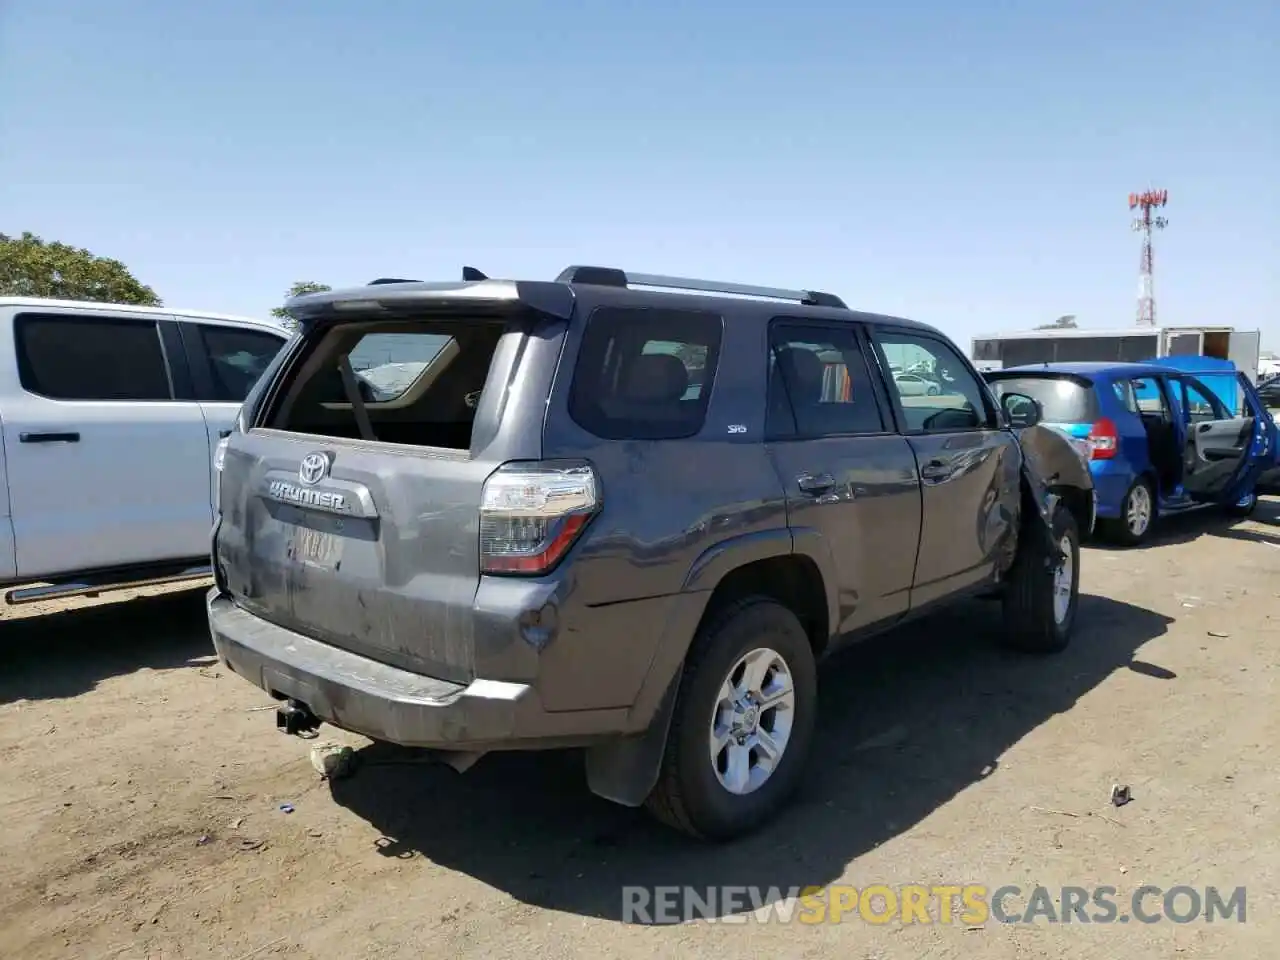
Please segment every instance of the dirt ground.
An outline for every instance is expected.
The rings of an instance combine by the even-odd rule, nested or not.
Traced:
[[[1253,521],[1232,524],[1212,513],[1178,518],[1147,549],[1084,551],[1079,632],[1069,652],[1046,660],[1000,653],[988,642],[997,611],[990,601],[904,629],[832,660],[823,672],[821,736],[808,779],[795,806],[765,833],[728,847],[700,847],[587,793],[574,755],[488,757],[464,776],[361,747],[365,762],[354,777],[329,783],[311,769],[308,742],[278,734],[265,696],[214,663],[203,619],[202,589],[168,590],[6,611],[0,631],[0,957],[183,958],[599,957],[656,958],[740,955],[749,949],[784,957],[897,958],[1258,958],[1274,956],[1280,839],[1278,795],[1280,584],[1280,502],[1264,502]],[[856,918],[820,925],[688,923],[648,926],[623,922],[623,885],[823,886],[833,884],[1115,885],[1123,895],[1142,885],[1247,888],[1247,922],[1116,924],[871,925]],[[1133,801],[1118,809],[1108,802],[1113,782],[1131,785]]]

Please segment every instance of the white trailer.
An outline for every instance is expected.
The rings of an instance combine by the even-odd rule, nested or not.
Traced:
[[[1261,337],[1260,330],[1241,331],[1227,326],[1197,326],[1193,327],[1132,327],[1111,329],[1057,328],[979,335],[972,339],[971,358],[979,369],[998,369],[1034,363],[1090,361],[1097,362],[1136,362],[1170,356],[1206,356],[1230,361],[1254,382],[1258,377]]]

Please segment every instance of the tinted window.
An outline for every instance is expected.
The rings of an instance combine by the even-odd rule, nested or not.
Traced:
[[[1109,362],[1117,359],[1119,344],[1116,338],[1078,337],[1062,337],[1058,339],[1053,357],[1054,362],[1085,362],[1094,361]]]
[[[372,333],[362,337],[350,351],[349,358],[353,371],[370,389],[368,395],[377,402],[387,402],[401,397],[418,382],[429,366],[448,348],[452,352],[453,338],[439,333]],[[445,365],[445,358],[441,358],[440,368]]]
[[[1113,381],[1112,388],[1116,397],[1128,412],[1136,414],[1140,412],[1133,384],[1129,381]]]
[[[23,314],[15,319],[15,336],[20,382],[25,390],[50,398],[65,400],[168,400],[172,398],[170,380],[156,321],[136,319]]]
[[[707,348],[703,345],[682,343],[671,341],[649,341],[643,346],[642,355],[663,354],[676,356],[685,364],[689,378],[689,384],[684,394],[684,399],[696,399],[701,396],[706,369]]]
[[[1235,395],[1233,411],[1233,415],[1237,417],[1248,417],[1254,415],[1254,411],[1249,401],[1246,391],[1245,385],[1242,381],[1242,375],[1237,375],[1234,391]]]
[[[723,322],[718,314],[682,310],[602,307],[593,311],[583,336],[575,366],[569,404],[572,419],[593,434],[607,439],[674,439],[693,436],[702,428],[718,362]]]
[[[1052,362],[1055,352],[1055,341],[1047,338],[1021,338],[1005,341],[1002,346],[1002,360],[1005,367],[1019,366],[1033,363]]]
[[[1148,336],[1132,336],[1120,338],[1117,360],[1125,362],[1138,362],[1152,359],[1156,356],[1158,347],[1156,335]]]
[[[189,324],[196,328],[209,360],[216,398],[220,401],[241,403],[284,343],[280,337],[266,333],[233,327],[208,324]]]
[[[1001,361],[1001,341],[988,339],[986,340],[975,340],[973,346],[973,360],[978,361]]]
[[[1097,418],[1097,402],[1092,386],[1067,377],[1002,377],[989,380],[993,391],[998,399],[1008,392],[1029,396],[1040,404],[1045,421],[1064,423],[1093,423]]]
[[[985,389],[954,349],[944,342],[930,337],[882,329],[875,334],[875,341],[885,355],[887,363],[902,370],[907,376],[889,378],[889,385],[896,393],[901,404],[907,430],[939,432],[982,428],[992,422],[985,399]]]
[[[1199,383],[1189,380],[1182,380],[1184,391],[1184,403],[1190,422],[1198,422],[1230,419],[1230,415],[1226,410],[1220,399],[1214,396]]]
[[[1225,372],[1206,371],[1189,378],[1188,382],[1193,380],[1206,391],[1218,406],[1224,418],[1237,417],[1248,417],[1254,415],[1247,399],[1243,383],[1244,375],[1237,371]]]
[[[771,331],[768,431],[771,436],[812,438],[835,435],[881,432],[884,426],[872,388],[869,371],[853,329],[789,324],[775,324]]]
[[[284,376],[290,385],[263,419],[266,424],[280,429],[319,436],[364,437],[380,442],[458,450],[470,449],[477,410],[501,343],[518,344],[524,332],[518,323],[507,324],[494,318],[458,316],[445,321],[416,321],[406,318],[394,322],[394,332],[365,325],[338,325],[317,334],[308,354],[302,353]],[[359,408],[367,414],[368,423],[362,426]],[[349,384],[344,373],[349,366],[353,375]]]
[[[1134,378],[1129,382],[1138,411],[1142,414],[1150,416],[1158,416],[1166,420],[1170,419],[1171,415],[1167,399],[1164,395],[1156,378],[1150,377]]]

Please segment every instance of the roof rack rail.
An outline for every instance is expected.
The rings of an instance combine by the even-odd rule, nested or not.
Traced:
[[[566,268],[556,279],[560,282],[622,287],[638,286],[793,301],[808,305],[847,309],[845,302],[834,294],[819,291],[776,288],[708,280],[629,272],[616,268],[574,265]]]
[[[400,283],[420,282],[417,281],[398,278],[380,278],[372,281],[367,285],[378,285]]]

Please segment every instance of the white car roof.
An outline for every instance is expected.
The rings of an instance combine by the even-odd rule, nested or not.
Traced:
[[[31,309],[88,310],[99,312],[117,312],[174,318],[178,317],[231,325],[261,328],[288,336],[288,331],[279,322],[257,318],[170,307],[150,307],[99,302],[41,298],[0,296],[0,308],[10,307]]]

